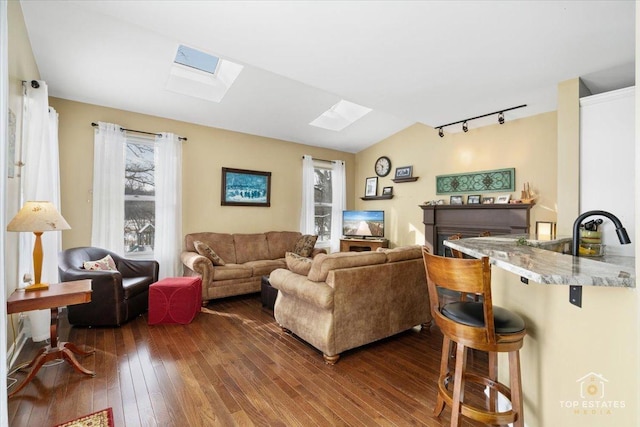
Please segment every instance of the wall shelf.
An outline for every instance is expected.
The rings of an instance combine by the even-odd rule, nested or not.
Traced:
[[[361,197],[361,200],[382,200],[389,199],[393,198],[393,195],[382,195],[378,196],[369,196]]]
[[[395,183],[399,183],[414,182],[418,180],[420,178],[418,177],[408,177],[404,178],[396,178],[391,180]]]

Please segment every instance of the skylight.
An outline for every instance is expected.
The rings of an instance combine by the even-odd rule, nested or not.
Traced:
[[[172,63],[167,84],[167,89],[174,92],[214,102],[220,102],[242,70],[243,66],[216,56],[179,44],[174,62]]]
[[[217,57],[183,45],[179,45],[174,62],[180,64],[200,70],[214,75],[219,62],[219,58]]]
[[[334,131],[340,131],[366,115],[367,114],[372,111],[372,109],[347,101],[341,100],[310,123],[310,125]]]

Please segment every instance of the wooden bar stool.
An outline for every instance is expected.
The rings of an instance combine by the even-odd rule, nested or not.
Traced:
[[[472,259],[446,258],[430,254],[427,249],[423,247],[423,257],[426,271],[428,288],[432,306],[432,316],[444,335],[436,406],[433,414],[438,417],[446,404],[452,408],[451,426],[460,426],[461,415],[486,424],[507,424],[512,423],[516,426],[523,427],[524,423],[519,351],[522,346],[526,333],[524,321],[520,316],[506,309],[492,305],[491,288],[491,272],[488,258]],[[465,381],[469,381],[489,388],[489,402],[488,409],[479,408],[464,401]],[[466,372],[466,360],[468,348],[489,352],[489,367],[487,376]],[[442,304],[437,297],[438,287],[481,296],[481,301],[458,301]],[[510,387],[498,382],[497,355],[501,352],[508,353]],[[501,394],[511,401],[512,410],[497,412],[497,393]],[[456,347],[455,367],[452,373],[449,368],[448,357],[453,343]]]

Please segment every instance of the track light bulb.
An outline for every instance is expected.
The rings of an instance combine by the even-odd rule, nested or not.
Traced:
[[[464,121],[462,125],[462,129],[464,132],[468,132],[468,126],[467,121]]]
[[[505,120],[503,111],[502,113],[501,111],[498,116],[498,120],[499,124],[504,124]]]
[[[444,133],[442,127],[440,127],[438,133],[440,137],[444,137]]]

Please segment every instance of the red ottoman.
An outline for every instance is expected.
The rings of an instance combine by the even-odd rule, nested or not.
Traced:
[[[175,278],[165,278],[149,286],[149,300],[148,321],[149,325],[170,323],[189,324],[200,310],[202,298],[202,282],[200,277],[177,277]]]

